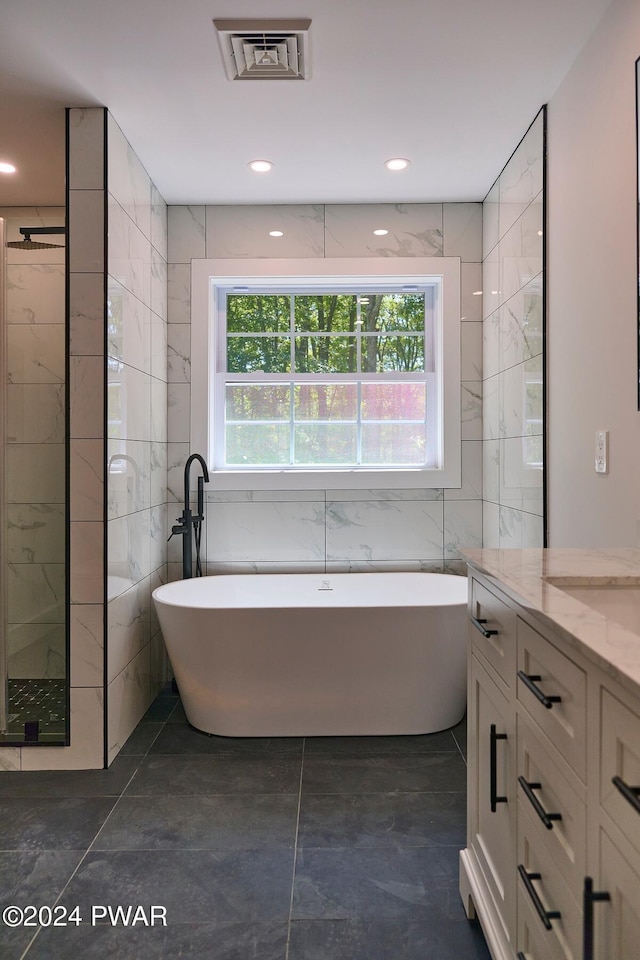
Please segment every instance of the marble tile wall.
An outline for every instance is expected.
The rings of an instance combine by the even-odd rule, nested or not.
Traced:
[[[69,176],[68,182],[70,442],[70,543],[71,743],[65,748],[0,748],[0,769],[65,769],[98,768],[111,762],[167,677],[167,662],[159,626],[152,610],[151,591],[166,578],[167,356],[167,206],[107,111],[101,108],[68,110]],[[34,503],[42,499],[45,471],[34,457],[25,462],[22,497]],[[31,436],[47,435],[57,425],[51,411],[40,407],[42,419],[27,425]],[[56,385],[40,374],[34,385],[41,393]],[[65,504],[64,478],[55,488],[55,503]],[[41,307],[24,306],[22,323],[38,323],[24,311]],[[60,578],[50,578],[55,590],[64,582],[64,564]],[[37,538],[34,548],[42,553],[44,546]],[[18,480],[9,489],[18,492]]]
[[[107,119],[108,262],[107,267],[107,569],[107,655],[106,666],[108,762],[117,754],[164,681],[166,672],[163,643],[152,608],[151,591],[166,579],[167,349],[167,206],[111,115]]]
[[[485,547],[542,547],[544,536],[543,499],[543,315],[544,291],[543,234],[544,194],[544,113],[542,109],[484,200],[483,209],[483,488],[483,538]]]
[[[6,458],[8,489],[6,541],[7,561],[7,596],[8,678],[62,678],[66,677],[65,584],[64,571],[65,559],[65,260],[64,237],[52,236],[41,239],[59,244],[56,248],[40,250],[7,249],[7,283]],[[65,208],[5,208],[0,213],[6,221],[7,242],[23,240],[18,229],[25,226],[65,226]]]
[[[190,452],[190,262],[194,258],[301,257],[457,256],[461,258],[462,485],[461,489],[328,491],[225,491],[207,494],[206,543],[206,572],[408,570],[465,571],[458,552],[461,546],[479,546],[482,541],[482,297],[476,295],[482,284],[482,206],[476,203],[406,204],[241,206],[169,206],[168,264],[168,489],[170,525],[181,509],[184,462]],[[169,578],[181,577],[179,537],[169,543]],[[373,237],[373,230],[384,226],[390,232],[384,237]],[[274,228],[284,233],[279,239],[268,236]]]

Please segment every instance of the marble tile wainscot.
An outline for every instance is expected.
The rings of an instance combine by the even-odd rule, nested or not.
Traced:
[[[203,258],[344,257],[393,257],[456,256],[461,258],[461,384],[462,487],[458,489],[402,490],[233,492],[208,493],[205,555],[208,573],[264,571],[432,570],[459,573],[465,570],[459,547],[481,545],[482,537],[482,297],[476,295],[482,285],[482,205],[478,203],[423,203],[419,204],[188,206],[169,206],[168,283],[168,523],[175,523],[176,507],[182,500],[183,465],[190,452],[191,324],[190,261]],[[180,578],[180,545],[176,538],[169,543],[169,578]],[[389,235],[375,238],[372,231],[383,222]],[[285,234],[275,240],[267,235],[274,227]]]

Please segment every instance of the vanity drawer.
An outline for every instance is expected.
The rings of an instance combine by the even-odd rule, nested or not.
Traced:
[[[471,604],[471,632],[475,648],[493,668],[509,687],[514,684],[516,641],[516,614],[511,608],[475,579],[472,581]]]
[[[586,807],[584,801],[562,770],[555,764],[545,746],[524,717],[520,714],[517,718],[517,769],[519,806],[525,809],[538,836],[538,842],[546,847],[560,874],[572,890],[579,890],[586,871]]]
[[[574,892],[557,868],[545,846],[539,842],[538,832],[521,803],[518,810],[518,912],[524,901],[531,909],[537,924],[536,929],[547,949],[544,957],[560,957],[567,960],[580,960],[582,945],[582,910],[573,894],[581,895],[582,885]],[[548,914],[547,927],[539,912]],[[527,874],[529,890],[522,873]]]
[[[553,933],[545,929],[539,919],[523,886],[519,882],[517,902],[517,934],[516,943],[518,960],[524,955],[525,960],[567,960],[567,954]]]
[[[640,954],[640,864],[637,857],[628,859],[628,851],[620,851],[602,828],[599,836],[600,871],[594,888],[609,894],[609,900],[597,902],[594,906],[593,922],[596,946],[594,957],[605,960],[637,960]]]
[[[584,671],[526,623],[518,617],[517,628],[518,641],[517,664],[517,699],[524,707],[580,778],[584,781],[586,772],[586,675]]]
[[[599,756],[599,780],[600,802],[602,806],[635,849],[640,853],[640,717],[605,689],[601,687],[601,713],[602,729]]]

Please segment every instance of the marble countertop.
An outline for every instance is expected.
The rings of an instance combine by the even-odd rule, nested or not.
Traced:
[[[636,696],[640,695],[640,549],[578,549],[550,548],[546,549],[467,549],[461,553],[467,563],[482,573],[543,626],[549,626],[572,646],[618,681]],[[612,613],[605,615],[588,604],[603,596],[612,599]],[[560,588],[579,586],[580,600]],[[616,593],[626,608],[619,616],[616,607]],[[637,587],[638,594],[636,614],[636,592],[616,588]]]

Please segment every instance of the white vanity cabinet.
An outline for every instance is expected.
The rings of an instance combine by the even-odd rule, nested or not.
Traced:
[[[505,952],[497,956],[509,956],[508,949],[513,944],[516,916],[516,889],[513,879],[513,862],[516,840],[516,788],[515,713],[513,707],[516,615],[509,606],[478,582],[473,581],[470,614],[473,620],[474,641],[470,648],[468,660],[468,853],[475,867],[466,896],[468,914],[475,906],[492,926],[492,938]]]
[[[460,860],[460,891],[469,916],[478,915],[494,960],[640,960],[640,696],[588,658],[549,623],[502,592],[499,583],[470,567],[468,729],[468,839]]]
[[[476,788],[468,794],[469,841],[483,882],[483,890],[487,900],[487,910],[496,921],[495,937],[501,942],[510,943],[516,915],[516,892],[512,877],[512,852],[516,843],[515,794],[515,730],[513,713],[508,700],[477,658],[472,656],[469,677],[470,690],[469,703],[469,716],[473,715],[473,746],[469,748],[468,775]]]
[[[640,702],[610,684],[603,684],[599,691],[600,734],[597,761],[597,801],[601,814],[599,822],[592,824],[597,831],[597,891],[607,894],[607,899],[597,900],[593,907],[594,942],[593,960],[623,960],[640,957]]]

